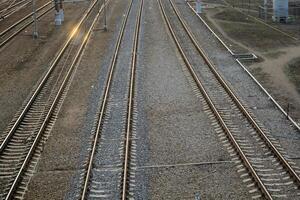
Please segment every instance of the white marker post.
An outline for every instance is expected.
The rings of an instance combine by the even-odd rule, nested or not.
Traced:
[[[202,13],[202,9],[201,0],[196,0],[196,10],[197,14],[198,14]]]
[[[61,21],[59,11],[59,7],[58,0],[54,0],[55,6],[55,24],[56,26],[60,26],[61,25]]]
[[[59,15],[62,23],[64,20],[64,15],[63,4],[63,0],[60,0],[59,5]]]

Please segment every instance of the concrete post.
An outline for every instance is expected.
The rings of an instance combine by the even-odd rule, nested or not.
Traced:
[[[59,12],[62,23],[64,20],[64,15],[63,4],[63,0],[60,0],[59,3]]]
[[[106,19],[107,15],[106,4],[106,0],[103,1],[104,11],[104,29],[103,27],[104,31],[107,31],[107,17]]]
[[[202,9],[201,0],[196,0],[196,10],[197,14],[198,14],[202,13]]]
[[[33,38],[38,38],[37,22],[36,8],[36,4],[35,0],[32,0],[33,13],[34,27],[33,34]]]
[[[267,0],[264,0],[264,15],[265,21],[267,21],[267,17],[268,13],[267,14],[268,10],[267,5]]]
[[[62,1],[60,0],[54,0],[55,6],[55,24],[56,26],[60,26],[61,25],[63,20],[64,20],[64,16],[62,6]]]

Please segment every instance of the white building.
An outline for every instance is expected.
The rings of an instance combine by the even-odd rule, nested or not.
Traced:
[[[281,22],[286,22],[288,18],[288,14],[289,0],[273,0],[273,15],[272,17],[274,21]]]

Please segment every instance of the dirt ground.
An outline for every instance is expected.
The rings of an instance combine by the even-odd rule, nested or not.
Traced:
[[[0,22],[0,32],[4,31],[7,28],[19,20],[26,16],[30,13],[32,12],[32,5],[31,3],[26,6],[20,9],[20,10],[13,14],[1,21]],[[48,0],[40,0],[42,1],[37,1],[36,6],[36,8],[39,8],[48,2],[50,1]]]
[[[217,1],[216,1],[211,4],[205,4],[203,17],[207,20],[208,24],[220,34],[225,41],[236,53],[243,52],[252,52],[259,56],[259,58],[256,62],[252,61],[245,64],[250,68],[250,70],[255,76],[271,94],[280,103],[283,108],[287,108],[288,104],[291,110],[290,114],[300,123],[300,110],[299,69],[300,65],[298,61],[300,57],[300,45],[299,41],[289,38],[281,33],[274,30],[236,11]]]
[[[79,199],[78,195],[81,193],[82,169],[85,169],[86,156],[89,152],[87,148],[90,144],[91,135],[94,119],[99,106],[98,103],[101,97],[107,74],[107,66],[110,60],[111,52],[114,47],[114,43],[122,20],[123,13],[125,12],[128,1],[123,1],[116,3],[112,0],[107,9],[107,14],[108,31],[104,33],[101,29],[103,28],[103,15],[98,21],[79,63],[71,85],[63,104],[56,123],[48,140],[44,148],[42,156],[35,173],[28,187],[28,191],[25,196],[25,199]]]
[[[130,141],[137,146],[137,156],[132,158],[131,163],[138,162],[136,179],[132,179],[136,186],[137,199],[147,199],[147,195],[155,199],[195,199],[195,194],[200,191],[202,199],[251,199],[247,184],[237,172],[227,144],[219,138],[220,134],[213,127],[214,123],[206,112],[205,107],[195,90],[187,72],[164,23],[156,0],[147,0],[145,4],[145,8],[141,23],[141,32],[137,62],[136,96],[134,108],[139,115],[133,125],[133,132],[139,134]],[[112,0],[107,12],[108,32],[102,31],[103,23],[103,15],[93,30],[91,37],[78,64],[71,84],[47,143],[43,147],[43,153],[27,187],[24,199],[78,199],[89,153],[95,124],[103,93],[109,65],[119,29],[123,20],[129,1]],[[292,103],[294,117],[300,119],[300,95],[299,82],[300,44],[238,13],[233,11],[218,3],[219,0],[212,0],[210,5],[205,10],[205,17],[236,53],[250,51],[259,56],[258,61],[246,63],[254,74],[285,108],[287,102]],[[0,51],[0,136],[38,82],[48,68],[49,64],[91,1],[80,1],[65,4],[65,21],[62,27],[54,27],[53,11],[39,22],[40,39],[33,40],[31,36],[32,27],[27,29]],[[111,101],[112,106],[107,108],[111,113],[113,106],[121,105],[118,101]],[[102,137],[103,141],[111,140],[114,144],[116,138]],[[300,152],[295,141],[295,151]],[[199,165],[193,165],[200,161],[206,161]],[[117,117],[124,116],[115,111]],[[120,58],[118,65],[123,66]],[[99,154],[98,163],[103,154]],[[179,164],[187,164],[183,168]],[[105,129],[108,134],[111,129]],[[166,164],[172,166],[165,168]],[[119,129],[112,132],[118,133]],[[116,115],[105,115],[109,117]],[[272,119],[277,119],[272,115]]]
[[[88,0],[79,2],[73,3],[65,3],[65,21],[61,27],[56,27],[54,24],[54,11],[49,12],[46,16],[39,20],[38,24],[39,38],[35,40],[32,39],[32,26],[30,26],[22,32],[14,39],[5,46],[4,48],[0,49],[0,97],[0,134],[3,134],[5,129],[11,121],[15,113],[19,110],[26,99],[34,88],[35,85],[45,72],[49,66],[50,62],[64,42],[82,14],[89,4]]]

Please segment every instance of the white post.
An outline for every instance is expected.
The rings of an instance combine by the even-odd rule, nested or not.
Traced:
[[[60,4],[59,0],[54,0],[55,4],[55,24],[56,26],[60,26],[62,23],[60,9]]]
[[[62,24],[61,17],[59,11],[55,11],[55,24],[56,26],[60,26]]]
[[[64,11],[65,10],[61,9],[59,10],[59,14],[61,22],[65,21],[64,20]]]
[[[196,0],[196,10],[197,14],[203,13],[202,12],[201,0]]]
[[[64,15],[63,4],[63,0],[60,0],[59,5],[59,16],[60,14],[61,22],[65,21],[64,20]]]

